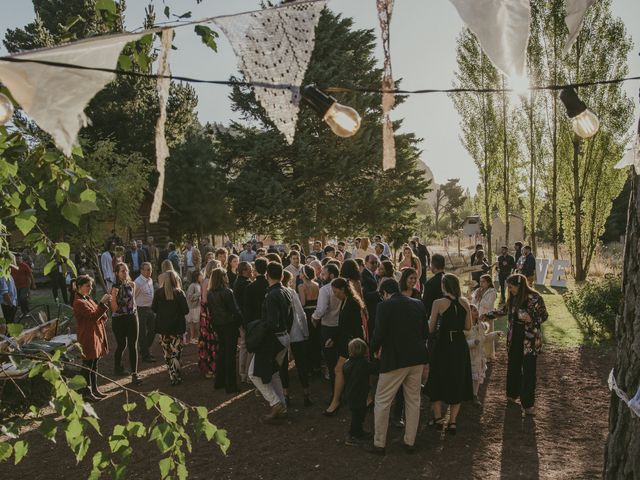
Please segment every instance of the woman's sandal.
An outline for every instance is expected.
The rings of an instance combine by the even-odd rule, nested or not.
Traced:
[[[439,417],[441,418],[434,419],[434,425],[437,431],[443,431],[445,428],[445,421],[444,417]]]
[[[457,427],[456,423],[449,423],[449,424],[446,429],[447,434],[456,435],[457,431]]]

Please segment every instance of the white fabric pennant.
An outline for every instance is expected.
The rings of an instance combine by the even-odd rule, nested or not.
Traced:
[[[609,375],[608,382],[609,389],[613,392],[619,397],[621,401],[625,403],[638,418],[640,418],[640,386],[635,395],[631,400],[629,397],[617,384],[614,374],[614,369],[612,369]]]
[[[254,83],[255,96],[263,107],[270,119],[291,145],[294,139],[300,99],[300,89],[315,43],[315,31],[321,11],[325,6],[325,0],[286,3],[281,7],[267,9],[214,19],[214,23],[225,33],[238,59],[238,65],[248,82]],[[282,88],[265,88],[262,84],[288,85]]]
[[[89,120],[84,113],[84,109],[95,95],[114,79],[115,74],[110,72],[57,67],[42,64],[26,62],[13,62],[0,59],[0,81],[6,85],[15,99],[21,106],[29,117],[35,121],[39,127],[51,135],[56,145],[65,155],[70,156],[80,129],[88,124]],[[13,55],[12,58],[24,60],[37,60],[97,68],[113,69],[117,67],[118,58],[122,49],[127,43],[138,40],[144,33],[138,34],[119,34],[88,39],[53,48],[41,49]]]
[[[165,136],[166,111],[166,107],[169,94],[170,82],[170,71],[169,56],[171,49],[173,37],[173,29],[167,29],[162,31],[161,42],[161,48],[157,73],[159,76],[156,87],[159,99],[159,109],[160,113],[156,123],[155,134],[156,162],[156,167],[159,174],[158,180],[150,212],[150,223],[155,223],[158,221],[163,201],[163,196],[165,176],[165,162],[169,155],[169,152]]]
[[[525,76],[526,53],[529,36],[531,15],[529,0],[450,0],[457,10],[464,23],[477,37],[484,51],[498,69],[510,77],[521,77]]]
[[[583,21],[587,11],[595,2],[595,0],[567,0],[566,5],[566,11],[565,22],[569,31],[569,35],[563,49],[563,54],[567,54],[576,40],[582,27]]]
[[[377,0],[377,8],[384,54],[384,70],[382,84],[382,89],[386,91],[394,89],[394,85],[392,72],[390,46],[390,24],[392,15],[394,0]],[[395,168],[396,162],[395,138],[390,113],[395,103],[395,95],[392,93],[382,93],[382,100],[383,128],[382,136],[383,150],[383,170]]]

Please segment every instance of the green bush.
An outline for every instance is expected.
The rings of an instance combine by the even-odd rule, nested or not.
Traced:
[[[615,322],[622,299],[622,282],[620,276],[611,275],[600,280],[596,280],[585,283],[564,294],[565,303],[578,322],[593,339],[599,340],[612,338],[615,331]]]

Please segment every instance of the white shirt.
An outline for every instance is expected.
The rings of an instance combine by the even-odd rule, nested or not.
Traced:
[[[301,342],[305,340],[309,337],[309,331],[305,312],[297,293],[291,288],[285,287],[287,291],[291,294],[294,313],[294,319],[290,333],[290,341],[293,343]]]
[[[146,278],[142,275],[139,275],[135,281],[136,286],[135,295],[135,302],[138,307],[151,307],[153,301],[154,291],[153,280],[150,278]]]
[[[101,256],[101,264],[104,280],[109,282],[114,283],[115,279],[114,276],[111,253],[109,251],[105,251]]]
[[[186,265],[188,268],[193,267],[194,267],[193,260],[193,251],[194,250],[190,249],[186,251]]]
[[[329,283],[321,288],[320,287],[316,310],[313,312],[312,318],[320,321],[322,326],[334,327],[338,326],[341,307],[341,302],[334,294],[331,285]]]
[[[474,290],[472,294],[472,303],[476,305],[480,316],[485,315],[490,311],[494,310],[497,297],[497,291],[493,288],[489,288],[484,293],[480,301],[476,301],[476,296],[479,290]]]
[[[294,281],[300,274],[302,269],[302,266],[295,267],[293,264],[289,264],[285,269],[286,271],[290,272],[293,277]]]

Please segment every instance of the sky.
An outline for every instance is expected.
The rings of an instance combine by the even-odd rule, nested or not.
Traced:
[[[394,77],[402,80],[401,87],[405,89],[448,88],[452,86],[456,64],[455,55],[456,39],[464,25],[449,0],[396,0],[390,30],[392,62]],[[451,100],[444,94],[425,94],[412,96],[394,110],[393,119],[404,119],[402,131],[413,132],[421,139],[422,159],[431,169],[437,183],[443,183],[450,178],[459,178],[462,185],[474,192],[478,181],[477,170],[472,160],[460,142],[459,118]],[[172,51],[171,66],[174,75],[225,81],[231,75],[237,73],[237,61],[229,44],[222,33],[218,41],[218,54],[203,45],[193,31],[193,26],[175,30],[177,51]],[[194,84],[199,100],[198,115],[201,122],[227,123],[230,119],[240,120],[232,110],[228,97],[230,87]],[[260,0],[204,0],[198,5],[195,0],[165,0],[177,15],[192,10],[192,19],[235,13],[259,8]],[[640,76],[639,40],[640,36],[640,0],[613,0],[613,14],[623,19],[634,41],[634,47],[629,57],[630,76]],[[354,19],[356,28],[373,29],[379,40],[380,36],[374,0],[330,0],[327,5],[332,11]],[[1,0],[0,36],[9,28],[22,27],[34,19],[32,2],[25,0]],[[151,2],[155,4],[158,22],[164,21],[162,0],[127,0],[126,25],[128,29],[138,28],[141,24],[146,6]],[[628,82],[625,87],[631,98],[637,99],[640,82]],[[376,56],[382,64],[382,49],[378,41]],[[0,54],[6,54],[6,50],[0,46]]]

